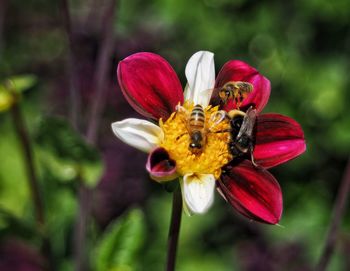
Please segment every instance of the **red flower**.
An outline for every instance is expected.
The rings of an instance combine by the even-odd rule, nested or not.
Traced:
[[[165,181],[180,177],[185,206],[191,213],[203,213],[209,208],[213,200],[212,191],[216,185],[225,199],[240,213],[253,220],[276,225],[280,219],[282,212],[282,194],[279,184],[266,169],[285,162],[296,157],[306,150],[303,132],[299,124],[290,118],[279,114],[259,114],[267,103],[270,93],[270,82],[255,69],[241,61],[235,60],[227,62],[223,67],[215,80],[213,53],[200,51],[191,57],[186,67],[187,86],[183,95],[179,79],[167,61],[157,55],[150,53],[139,53],[132,55],[120,62],[117,73],[120,86],[124,95],[134,109],[145,117],[160,120],[159,126],[143,120],[129,119],[112,124],[113,131],[123,142],[150,153],[146,167],[152,178],[158,181]],[[244,159],[232,156],[227,151],[228,133],[212,135],[208,132],[206,145],[201,154],[191,153],[187,149],[189,139],[186,125],[183,125],[180,116],[192,108],[189,102],[202,105],[206,116],[220,111],[208,105],[214,87],[219,88],[232,81],[240,81],[252,83],[253,90],[237,109],[234,99],[229,100],[223,107],[227,111],[238,109],[244,113],[251,106],[256,109],[257,115],[254,147],[252,155],[257,166],[252,164],[250,158]],[[223,128],[229,124],[222,123]]]

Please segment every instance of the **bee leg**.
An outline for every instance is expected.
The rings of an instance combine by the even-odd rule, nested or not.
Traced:
[[[257,165],[254,159],[253,153],[253,149],[251,146],[249,153],[250,151],[251,160],[252,164],[256,167],[260,167],[258,164]]]
[[[242,104],[237,96],[234,98],[234,100],[236,104],[237,109],[240,110],[240,108],[241,104]]]
[[[210,131],[209,129],[208,133],[224,133],[233,131],[230,129],[223,129],[225,130],[215,131]]]
[[[176,141],[180,139],[180,138],[186,134],[187,133],[184,133],[180,135],[176,138]]]

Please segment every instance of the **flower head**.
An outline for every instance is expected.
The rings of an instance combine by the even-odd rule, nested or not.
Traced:
[[[241,61],[235,60],[226,62],[215,80],[214,56],[211,52],[201,51],[194,54],[188,62],[185,71],[188,83],[183,94],[179,79],[169,63],[161,57],[152,53],[137,53],[126,58],[119,63],[117,75],[122,92],[132,107],[139,113],[157,122],[138,119],[126,119],[112,124],[113,131],[122,141],[149,154],[146,167],[152,179],[162,183],[179,177],[183,196],[185,209],[189,213],[205,213],[213,202],[215,188],[237,211],[251,219],[271,224],[277,224],[282,214],[282,194],[279,184],[266,169],[293,159],[305,150],[305,143],[302,129],[293,119],[277,114],[259,114],[267,103],[270,93],[270,82],[255,69]],[[238,87],[235,94],[243,96],[227,99],[224,103],[217,98],[217,89],[223,89],[229,82],[243,82],[250,87],[248,92],[243,95]],[[239,116],[237,130],[233,128],[233,115]],[[251,113],[255,118],[249,118]]]

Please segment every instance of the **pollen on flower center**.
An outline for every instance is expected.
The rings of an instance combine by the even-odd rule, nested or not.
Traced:
[[[217,180],[221,174],[221,168],[232,159],[228,146],[228,142],[230,141],[230,126],[229,121],[225,118],[221,121],[215,121],[215,117],[218,112],[218,107],[213,107],[209,106],[204,109],[204,128],[200,130],[203,138],[203,145],[198,152],[194,152],[189,146],[192,141],[190,136],[191,132],[189,126],[189,118],[194,107],[193,103],[185,102],[181,110],[174,112],[164,124],[161,119],[159,124],[164,133],[164,140],[160,145],[168,151],[170,158],[176,161],[177,170],[180,175],[184,175],[189,173],[208,174],[213,174]]]

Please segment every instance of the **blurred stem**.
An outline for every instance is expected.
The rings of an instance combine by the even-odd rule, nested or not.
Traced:
[[[96,137],[99,124],[99,120],[104,106],[107,87],[106,86],[108,71],[110,66],[109,64],[109,60],[113,46],[114,35],[113,34],[113,25],[115,12],[116,0],[110,0],[104,10],[102,28],[102,40],[97,60],[97,64],[94,76],[94,88],[96,92],[96,96],[93,101],[89,114],[88,125],[86,136],[87,141],[92,145],[96,145]],[[78,187],[78,214],[75,229],[74,247],[75,267],[75,271],[84,271],[89,270],[89,266],[87,250],[87,226],[91,212],[91,201],[93,190],[88,189],[80,178],[80,181]],[[68,2],[67,0],[62,0],[62,8],[66,31],[68,35],[71,50],[70,59],[70,69],[72,69],[75,63],[73,63],[75,56],[75,46],[71,28],[71,23]],[[77,87],[77,71],[74,71],[75,77],[71,77],[71,85]],[[77,127],[77,121],[75,118],[78,111],[77,107],[72,112],[72,120]],[[73,93],[77,91],[73,91],[71,96],[76,107],[78,105],[78,101],[74,101],[81,98]]]
[[[5,13],[7,5],[6,6],[7,2],[6,0],[0,0],[0,61],[2,57],[2,53],[4,45],[3,36],[3,32],[5,17]]]
[[[69,77],[70,99],[70,120],[73,127],[79,132],[79,117],[81,110],[81,98],[78,78],[79,72],[78,68],[78,63],[76,55],[78,49],[76,45],[72,28],[72,22],[70,14],[69,4],[68,0],[60,0],[60,6],[62,18],[62,22],[67,36],[69,47],[69,52],[67,70],[67,76]],[[85,187],[80,175],[78,177],[78,209],[74,232],[74,255],[75,271],[82,271],[89,270],[89,266],[87,258],[86,240],[87,230],[87,225],[90,214],[90,190]]]
[[[332,213],[332,218],[330,223],[328,232],[324,248],[316,268],[317,271],[322,271],[326,270],[334,250],[338,234],[340,224],[344,214],[346,205],[348,198],[350,187],[350,156],[347,163],[347,164],[338,192],[334,205]]]
[[[12,107],[11,111],[16,132],[22,149],[27,175],[28,182],[36,214],[36,218],[39,228],[42,229],[45,222],[44,217],[43,205],[41,197],[39,190],[39,186],[34,165],[32,150],[29,137],[24,121],[21,111],[17,102],[15,102]]]
[[[87,226],[89,221],[91,206],[91,190],[86,187],[80,179],[78,190],[78,215],[75,227],[74,253],[75,259],[75,271],[84,271],[89,270],[89,265],[86,244],[87,230]]]
[[[114,35],[113,31],[114,27],[114,21],[116,6],[116,0],[111,0],[106,7],[103,19],[102,27],[103,31],[102,36],[102,43],[99,52],[95,74],[94,79],[94,87],[96,94],[89,112],[89,118],[87,132],[87,141],[92,144],[96,142],[97,133],[101,115],[104,107],[107,93],[108,71],[110,67],[110,58],[113,48]]]
[[[39,189],[39,185],[35,169],[34,162],[33,153],[28,133],[22,113],[17,100],[12,106],[11,111],[15,128],[16,134],[17,134],[24,158],[24,161],[26,169],[28,183],[30,190],[34,206],[36,219],[39,231],[42,236],[43,240],[42,251],[46,257],[48,261],[51,271],[55,269],[53,262],[53,260],[50,241],[47,237],[46,233],[44,212],[43,203],[40,193]]]
[[[181,191],[180,187],[177,187],[173,193],[173,198],[172,213],[171,220],[168,237],[167,263],[166,267],[166,271],[174,271],[175,269],[176,258],[179,235],[181,222],[182,210],[182,198]]]
[[[59,3],[61,4],[62,22],[64,26],[66,33],[68,41],[69,47],[69,51],[67,67],[67,74],[69,78],[70,102],[70,120],[73,127],[79,132],[79,123],[78,119],[80,115],[81,109],[81,98],[78,79],[78,73],[79,75],[78,66],[79,64],[77,60],[76,53],[77,49],[74,41],[74,37],[72,28],[72,24],[69,7],[69,4],[67,0],[63,0]]]

